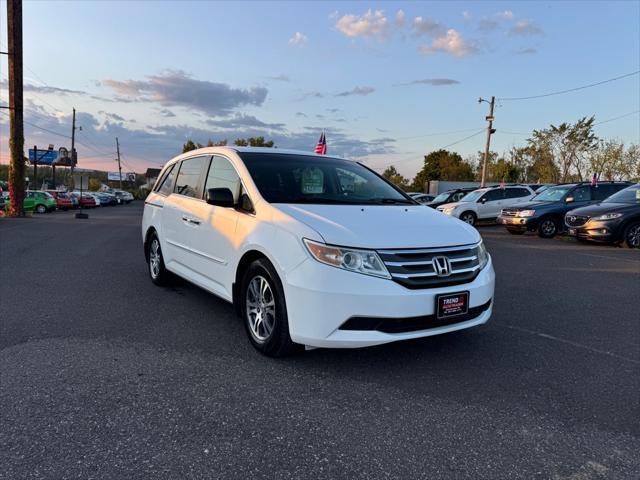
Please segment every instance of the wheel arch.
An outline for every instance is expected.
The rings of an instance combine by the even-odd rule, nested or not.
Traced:
[[[232,299],[234,307],[237,313],[240,314],[240,302],[236,301],[239,297],[240,282],[244,273],[253,261],[263,258],[269,261],[273,266],[273,262],[269,259],[267,255],[260,251],[255,249],[252,249],[245,252],[240,259],[237,265],[235,273],[234,281],[232,285]]]
[[[149,240],[153,234],[157,234],[157,229],[153,226],[149,226],[145,234],[143,245],[145,259],[148,263],[149,259],[148,248],[148,244]]]
[[[622,242],[625,241],[625,235],[626,231],[630,224],[637,222],[640,222],[640,214],[636,214],[627,219],[625,219],[624,223],[620,226],[619,230],[618,241]]]

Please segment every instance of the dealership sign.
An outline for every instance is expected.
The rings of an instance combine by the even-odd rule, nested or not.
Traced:
[[[120,173],[118,172],[108,172],[107,177],[108,181],[121,181],[119,180],[122,179],[122,181],[129,182],[135,182],[136,180],[136,174],[132,172],[125,173],[124,171],[122,174],[122,178],[121,178],[120,177]]]
[[[58,151],[53,150],[49,150],[39,149],[37,151],[33,149],[29,149],[29,161],[32,165],[36,164],[41,165],[52,165],[58,158]]]

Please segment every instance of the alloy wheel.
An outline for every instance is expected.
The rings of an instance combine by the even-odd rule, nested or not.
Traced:
[[[36,209],[37,212],[41,214],[46,213],[46,207],[43,205],[38,205]]]
[[[475,221],[474,216],[471,214],[466,214],[461,217],[461,219],[462,221],[470,225],[474,225]]]
[[[149,254],[149,263],[150,273],[153,279],[157,279],[160,273],[160,269],[162,260],[160,246],[158,239],[154,238],[151,244]]]
[[[640,248],[640,224],[631,227],[628,231],[626,240],[629,246],[633,248]]]
[[[540,227],[543,234],[547,236],[552,236],[555,234],[557,229],[554,221],[552,220],[545,220]]]
[[[247,289],[246,298],[246,314],[251,333],[255,340],[262,343],[266,341],[271,335],[274,329],[276,319],[275,300],[272,289],[268,281],[262,276],[259,275],[252,278]]]

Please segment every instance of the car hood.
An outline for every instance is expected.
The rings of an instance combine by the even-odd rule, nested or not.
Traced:
[[[391,248],[414,248],[437,247],[470,244],[480,241],[480,236],[474,228],[454,218],[442,214],[423,205],[386,205],[382,206],[356,205],[314,205],[272,204],[276,209],[314,229],[327,243],[336,245],[376,249]]]
[[[567,213],[567,215],[575,215],[592,217],[608,213],[621,213],[640,212],[640,204],[637,204],[605,202],[606,203],[599,203],[574,209]]]

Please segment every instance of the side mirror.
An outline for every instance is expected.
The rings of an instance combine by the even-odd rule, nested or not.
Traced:
[[[574,197],[567,197],[565,200],[566,203],[569,203],[574,202]]]
[[[482,197],[479,201],[479,203],[485,204],[487,202],[487,198],[486,197]]]
[[[207,190],[206,198],[206,202],[211,205],[223,207],[228,208],[234,207],[235,205],[232,192],[229,188],[212,188]]]

